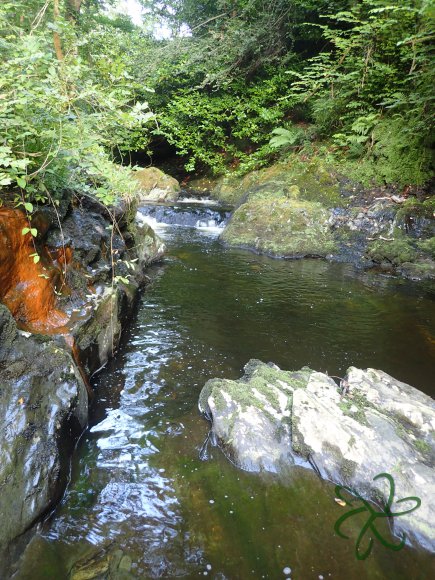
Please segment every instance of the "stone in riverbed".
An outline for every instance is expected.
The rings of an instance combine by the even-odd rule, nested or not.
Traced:
[[[266,202],[261,198],[250,199],[235,211],[221,237],[222,241],[231,246],[254,249],[259,252],[278,257],[294,258],[311,257],[325,257],[334,251],[335,245],[328,223],[329,213],[320,203],[298,200],[296,191],[294,198],[279,197],[272,198]]]
[[[396,501],[404,497],[415,496],[421,498],[421,507],[410,514],[393,519],[395,534],[406,533],[409,541],[435,552],[435,504],[435,402],[430,397],[378,370],[349,368],[347,375],[348,393],[342,395],[333,379],[324,374],[307,369],[296,372],[283,371],[274,365],[267,365],[258,361],[250,361],[246,367],[244,377],[237,381],[213,379],[205,384],[200,396],[199,407],[213,422],[212,430],[226,455],[237,465],[249,471],[272,471],[282,473],[296,462],[308,461],[316,466],[321,476],[338,484],[347,486],[368,499],[387,501],[389,490],[386,479],[372,481],[380,472],[393,475],[396,487]],[[393,503],[392,511],[401,511],[413,506],[413,501],[398,505]]]
[[[180,190],[180,186],[177,180],[155,167],[150,167],[148,168],[141,169],[133,173],[134,178],[139,182],[141,191],[140,200],[143,201],[162,202],[167,201],[177,201]]]

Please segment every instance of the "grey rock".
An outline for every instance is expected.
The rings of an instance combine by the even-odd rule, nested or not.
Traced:
[[[414,388],[397,380],[380,370],[349,368],[342,392],[333,379],[325,374],[305,369],[298,372],[282,371],[274,365],[266,365],[258,361],[251,361],[245,368],[245,375],[239,380],[211,379],[204,387],[200,396],[199,408],[213,422],[212,431],[224,452],[235,464],[249,471],[271,471],[282,473],[296,463],[315,466],[316,470],[323,478],[348,487],[369,500],[387,502],[389,486],[386,478],[374,479],[380,473],[388,473],[394,478],[396,489],[395,501],[405,497],[416,496],[421,499],[421,506],[411,513],[394,519],[394,534],[406,534],[408,542],[435,552],[435,506],[433,502],[435,495],[435,403],[433,399]],[[393,504],[392,511],[402,511],[414,506],[414,501],[409,501],[399,505]]]
[[[0,529],[0,576],[9,559],[9,551],[12,540],[27,530],[59,497],[64,485],[65,466],[77,436],[87,424],[88,398],[85,385],[69,353],[58,346],[51,339],[44,337],[26,337],[19,334],[8,310],[0,303],[0,512],[2,516],[2,525]]]

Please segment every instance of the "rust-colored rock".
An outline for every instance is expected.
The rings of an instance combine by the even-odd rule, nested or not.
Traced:
[[[54,266],[52,258],[47,250],[39,248],[40,261],[35,264],[32,256],[36,251],[31,233],[22,234],[23,228],[29,227],[28,221],[23,213],[16,209],[0,208],[0,299],[9,309],[20,327],[37,333],[52,333],[64,326],[68,320],[68,316],[56,308],[56,296],[54,290],[61,281],[61,271]],[[62,262],[60,255],[57,261]]]

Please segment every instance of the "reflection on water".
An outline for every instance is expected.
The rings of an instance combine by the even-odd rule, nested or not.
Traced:
[[[237,378],[250,357],[271,360],[288,370],[308,366],[342,376],[349,365],[376,367],[433,394],[435,308],[429,297],[416,297],[422,289],[383,278],[355,277],[349,267],[316,261],[276,261],[244,252],[223,249],[214,238],[187,228],[165,228],[164,235],[170,254],[165,264],[153,267],[153,282],[144,295],[120,353],[99,376],[96,382],[99,397],[93,410],[91,427],[80,442],[73,464],[72,480],[61,505],[28,547],[15,577],[20,579],[163,578],[208,576],[215,579],[274,578],[402,579],[428,578],[433,560],[426,554],[408,548],[397,554],[378,544],[364,563],[355,559],[354,543],[334,536],[333,524],[344,512],[334,501],[334,487],[307,470],[295,467],[290,481],[282,482],[276,476],[248,474],[235,468],[214,448],[205,462],[198,457],[209,426],[197,413],[197,396],[206,379],[217,376]],[[349,520],[348,534],[355,539],[363,523]]]

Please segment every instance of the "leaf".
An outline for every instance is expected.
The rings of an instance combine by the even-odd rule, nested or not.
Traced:
[[[334,500],[336,503],[342,507],[345,507],[347,505],[345,501],[339,498],[334,498]]]
[[[24,404],[24,400],[22,397],[18,399],[18,404],[22,405]]]
[[[26,202],[25,201],[24,206],[27,212],[32,213],[33,211],[33,204],[29,202]]]
[[[32,228],[31,227],[30,232],[33,237],[36,237],[38,233],[37,229],[36,228]]]
[[[0,174],[0,186],[3,185],[9,185],[13,182],[12,181],[9,177],[5,176],[7,174]],[[6,177],[3,177],[4,176]]]
[[[17,183],[20,188],[25,189],[27,184],[27,183],[25,179],[21,177],[17,177],[16,180]]]
[[[40,259],[40,256],[39,255],[35,255],[34,257],[33,255],[33,261],[35,264],[39,263]]]
[[[24,227],[22,230],[22,235],[25,235],[30,232],[30,228],[28,227]]]

